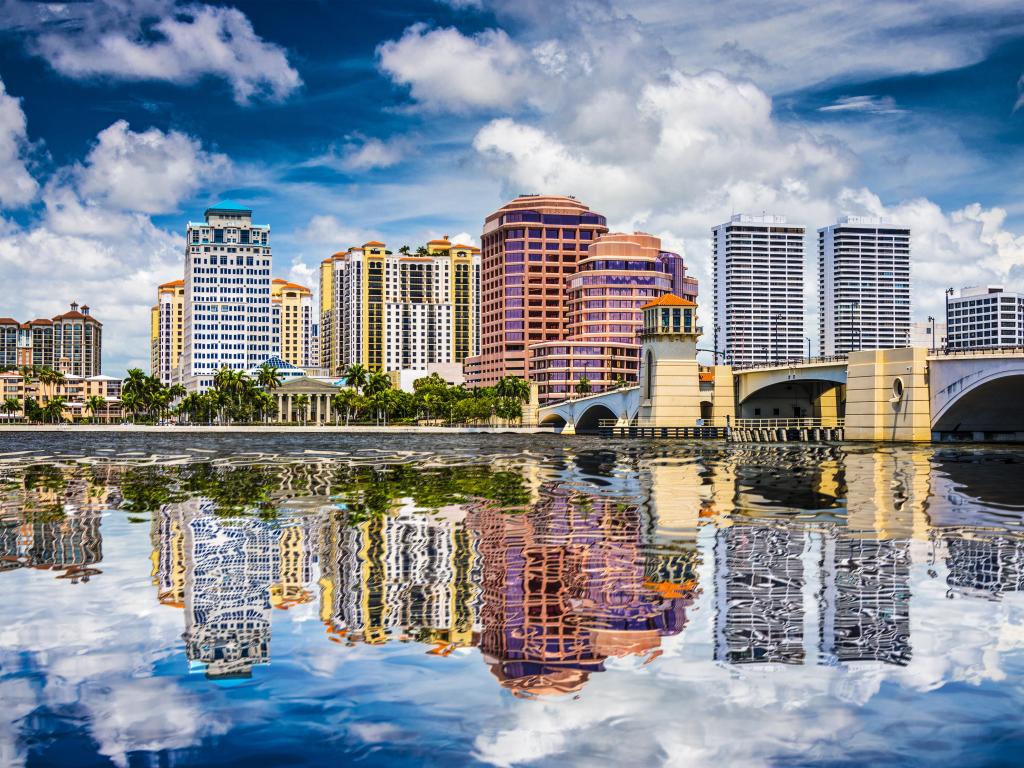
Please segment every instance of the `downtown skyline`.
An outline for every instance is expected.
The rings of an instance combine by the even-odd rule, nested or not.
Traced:
[[[713,18],[701,9],[662,3],[571,3],[554,12],[523,2],[514,10],[486,2],[392,4],[386,9],[315,3],[292,3],[287,14],[265,4],[192,5],[191,16],[175,17],[173,4],[157,0],[121,7],[109,2],[66,6],[63,20],[49,5],[4,1],[0,63],[0,268],[10,287],[3,314],[19,317],[45,316],[54,300],[88,302],[104,322],[104,371],[148,366],[146,325],[154,286],[179,276],[183,223],[223,196],[252,205],[273,228],[277,275],[313,287],[319,262],[340,249],[371,240],[414,245],[452,231],[452,241],[478,245],[483,217],[519,193],[572,194],[606,216],[612,231],[648,231],[685,257],[689,272],[711,287],[711,227],[738,212],[775,211],[811,231],[844,215],[887,216],[913,229],[913,321],[943,315],[943,289],[999,283],[1014,291],[1024,272],[1024,207],[1013,171],[1023,150],[1019,54],[1024,33],[1024,12],[1012,3],[992,2],[968,12],[951,3],[920,9],[885,1],[854,9],[792,3],[754,21],[736,4],[721,5]],[[806,335],[817,337],[816,283],[805,280]],[[354,30],[340,55],[327,31]],[[806,239],[805,274],[814,275],[815,242]],[[710,319],[711,290],[703,290],[700,314]],[[231,66],[206,53],[220,46]]]

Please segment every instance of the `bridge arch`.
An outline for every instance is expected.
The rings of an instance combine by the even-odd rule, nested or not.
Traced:
[[[1021,403],[1021,395],[1024,391],[1024,360],[1011,366],[1002,367],[984,375],[974,377],[932,414],[932,432],[943,435],[982,440],[1001,435],[1009,439],[1024,439],[1024,408]]]
[[[607,406],[599,402],[590,404],[576,417],[575,427],[577,433],[590,432],[596,432],[600,421],[605,420],[617,420],[618,416]]]
[[[567,422],[565,418],[558,412],[551,412],[541,415],[539,422],[539,426],[552,426],[557,428],[561,428],[565,426]]]
[[[846,390],[845,375],[822,377],[800,377],[784,379],[767,379],[760,387],[747,387],[738,403],[737,418],[842,418],[845,412]]]

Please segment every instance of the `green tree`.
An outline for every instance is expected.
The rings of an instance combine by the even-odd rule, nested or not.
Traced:
[[[63,413],[66,403],[63,397],[58,396],[51,399],[43,408],[43,416],[45,420],[51,423],[58,423],[64,421]]]
[[[256,378],[256,384],[271,393],[282,384],[283,380],[276,367],[272,366],[268,363],[264,362],[257,371]]]
[[[90,413],[91,418],[95,420],[100,410],[106,410],[107,403],[105,399],[98,395],[92,395],[85,400],[85,407]]]
[[[296,409],[300,411],[303,426],[305,426],[307,421],[307,409],[310,403],[310,397],[306,394],[298,394],[293,399],[293,403]]]
[[[15,397],[7,397],[0,406],[0,410],[11,416],[23,410],[23,402]]]
[[[574,386],[574,390],[577,396],[584,396],[591,393],[592,389],[589,379],[585,376],[581,376]]]
[[[368,379],[368,371],[361,363],[356,363],[349,366],[345,371],[343,377],[346,385],[352,388],[360,393],[367,383]]]

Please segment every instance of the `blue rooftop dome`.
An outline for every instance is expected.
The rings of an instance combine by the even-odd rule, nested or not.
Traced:
[[[252,214],[252,209],[233,200],[225,199],[206,209],[204,215],[208,215],[212,212],[233,213],[245,213]]]

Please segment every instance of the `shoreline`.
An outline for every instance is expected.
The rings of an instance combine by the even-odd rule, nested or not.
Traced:
[[[453,427],[433,426],[321,425],[293,426],[273,425],[197,425],[175,426],[103,424],[73,425],[50,425],[4,424],[0,426],[0,433],[55,432],[59,433],[106,432],[178,434],[191,433],[388,433],[453,434],[558,434],[553,427]]]

